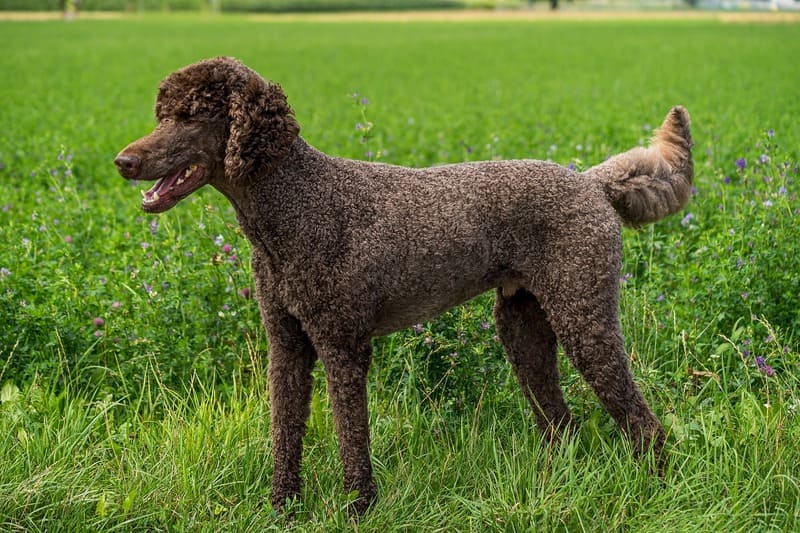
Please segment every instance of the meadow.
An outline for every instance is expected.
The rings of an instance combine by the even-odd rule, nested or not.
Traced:
[[[799,92],[800,24],[726,23],[710,20],[581,20],[425,22],[326,22],[179,15],[65,22],[0,22],[0,261],[0,531],[430,530],[463,531],[787,531],[800,529],[800,305],[800,200],[800,103]],[[268,504],[271,462],[265,369],[268,344],[251,291],[250,250],[224,197],[205,189],[161,217],[141,213],[139,188],[119,178],[112,164],[115,153],[153,127],[153,104],[159,80],[184,64],[215,55],[233,55],[285,88],[307,141],[330,154],[416,166],[496,158],[536,158],[584,168],[646,140],[673,104],[686,105],[693,118],[696,190],[685,212],[641,230],[624,230],[625,262],[620,276],[623,330],[637,381],[669,433],[669,461],[661,479],[636,459],[586,384],[562,357],[562,384],[581,431],[553,448],[542,442],[494,335],[489,294],[431,321],[376,341],[370,384],[372,447],[380,500],[358,525],[350,520],[322,372],[318,369],[304,457],[304,491],[291,522],[275,515]]]

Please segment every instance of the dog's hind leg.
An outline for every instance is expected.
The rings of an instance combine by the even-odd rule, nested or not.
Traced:
[[[547,438],[554,439],[571,421],[571,415],[564,400],[562,390],[559,384],[559,374],[557,366],[557,344],[556,337],[542,309],[534,296],[525,289],[519,289],[511,296],[504,296],[502,289],[498,289],[494,309],[497,332],[520,385],[534,412],[537,425]]]
[[[633,379],[624,347],[618,315],[618,275],[612,270],[595,276],[590,280],[584,275],[579,286],[560,284],[556,281],[540,299],[541,305],[547,312],[552,326],[569,359],[591,386],[602,404],[631,441],[637,453],[652,447],[657,457],[661,454],[665,439],[664,429],[649,407],[645,399]],[[597,264],[579,265],[576,272],[598,272]],[[571,279],[562,273],[561,279]]]

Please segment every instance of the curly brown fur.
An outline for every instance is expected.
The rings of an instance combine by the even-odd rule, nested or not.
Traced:
[[[605,162],[588,170],[587,174],[597,178],[604,184],[609,200],[618,212],[625,224],[634,227],[653,222],[682,209],[688,203],[693,177],[693,162],[691,156],[692,139],[688,112],[682,106],[676,106],[670,111],[663,124],[656,132],[650,146],[646,148],[637,148],[611,158]]]
[[[312,148],[298,134],[299,128],[279,86],[266,81],[234,59],[216,58],[191,65],[169,76],[161,85],[155,111],[160,124],[153,133],[129,145],[115,161],[124,178],[159,181],[144,195],[143,208],[151,212],[165,211],[202,185],[210,184],[231,200],[244,233],[252,244],[256,292],[270,341],[269,372],[274,470],[271,502],[277,509],[300,492],[301,445],[309,410],[313,366],[318,357],[324,365],[344,470],[345,489],[359,493],[353,509],[362,513],[377,495],[370,462],[366,383],[371,356],[370,338],[409,326],[495,287],[497,291],[495,314],[498,332],[519,382],[533,408],[537,425],[551,438],[572,422],[558,382],[555,344],[560,342],[569,358],[597,393],[598,398],[639,450],[651,447],[658,453],[664,446],[664,431],[632,379],[618,319],[618,278],[621,265],[621,224],[640,225],[678,211],[687,203],[692,176],[691,141],[688,112],[675,106],[649,148],[635,148],[581,174],[548,162],[526,160],[467,163],[416,169],[330,157]]]

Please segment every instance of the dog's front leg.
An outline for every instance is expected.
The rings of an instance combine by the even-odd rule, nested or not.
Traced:
[[[280,510],[288,499],[299,496],[301,485],[300,470],[302,454],[302,442],[310,409],[310,402],[313,383],[312,370],[317,357],[310,341],[295,318],[280,311],[265,309],[263,313],[270,341],[268,369],[271,407],[271,429],[274,464],[271,499],[273,508]]]
[[[371,358],[371,345],[366,342],[355,347],[347,349],[338,348],[321,351],[320,356],[324,364],[329,394],[344,472],[344,487],[347,492],[357,491],[358,494],[350,509],[357,514],[363,514],[376,497],[377,489],[373,479],[369,450],[369,432],[366,387],[367,372]]]

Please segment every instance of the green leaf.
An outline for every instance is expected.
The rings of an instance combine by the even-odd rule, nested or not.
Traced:
[[[134,488],[127,495],[123,501],[122,508],[123,514],[127,514],[131,509],[138,493]]]
[[[107,515],[106,508],[106,496],[104,492],[99,498],[96,507],[96,515],[101,518],[103,518]]]
[[[13,382],[7,381],[0,390],[0,403],[11,402],[16,401],[19,396],[19,389]]]

